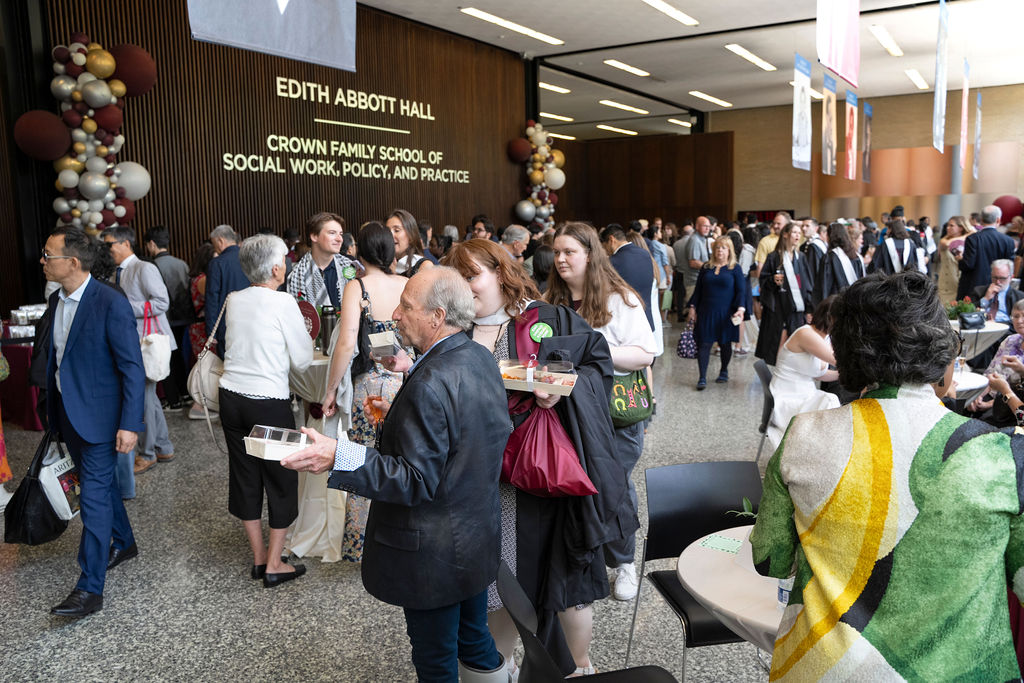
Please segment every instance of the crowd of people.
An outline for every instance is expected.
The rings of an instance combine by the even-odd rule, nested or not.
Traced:
[[[216,226],[188,264],[170,254],[167,228],[151,227],[142,239],[148,261],[138,257],[132,228],[109,228],[98,241],[71,227],[51,234],[40,262],[53,289],[33,354],[43,367],[41,414],[68,444],[82,478],[81,580],[53,613],[80,618],[101,608],[106,571],[139,555],[123,500],[135,497],[134,477],[176,457],[164,414],[187,410],[190,418],[205,419],[207,411],[187,397],[185,377],[209,337],[223,364],[217,413],[228,449],[228,513],[239,519],[252,552],[251,577],[270,589],[303,576],[306,567],[287,558],[286,535],[299,514],[298,472],[330,473],[327,486],[347,492],[342,559],[359,563],[367,592],[404,609],[414,662],[421,680],[501,680],[514,673],[517,633],[493,585],[499,559],[509,566],[538,610],[538,634],[566,676],[592,673],[593,602],[637,597],[636,538],[639,505],[632,475],[658,402],[651,369],[664,350],[664,329],[671,321],[692,326],[701,391],[713,353],[720,357],[718,383],[728,383],[731,359],[752,352],[772,367],[775,404],[768,435],[774,448],[754,550],[777,573],[792,566],[790,485],[778,459],[799,460],[806,445],[788,446],[797,416],[853,404],[867,386],[936,383],[945,398],[953,387],[945,372],[952,328],[934,329],[948,297],[971,296],[993,321],[1011,323],[1015,331],[984,361],[993,391],[972,403],[969,410],[997,425],[1016,425],[1024,421],[1024,293],[1011,284],[1024,252],[999,226],[1000,212],[993,205],[971,220],[955,216],[935,232],[927,218],[909,222],[897,206],[878,223],[869,218],[823,222],[779,212],[770,220],[721,223],[709,215],[675,225],[656,218],[600,227],[573,221],[545,231],[512,224],[499,230],[486,215],[473,216],[464,231],[447,224],[439,234],[404,208],[350,230],[340,215],[322,211],[282,238],[265,229],[243,240],[230,225]],[[321,402],[306,408],[338,419],[336,431],[304,429],[311,445],[279,463],[250,456],[243,440],[255,425],[295,429],[289,375],[309,368],[314,352],[297,301],[337,310],[338,325],[323,347],[330,360]],[[519,487],[506,474],[509,434],[540,425],[570,446],[597,494],[547,497]],[[941,350],[919,374],[905,377],[880,354],[876,368],[856,360],[858,324],[885,327],[886,312],[858,308],[847,292],[895,297],[886,287],[915,295],[913,310],[929,334],[908,332],[907,354]],[[510,361],[570,363],[576,380],[570,394],[504,390],[501,367]],[[146,378],[137,342],[155,327],[172,338],[171,374],[159,384]],[[393,352],[371,356],[368,335],[394,334]],[[618,410],[614,397],[621,388],[631,404]],[[0,481],[6,474],[0,433]],[[265,499],[270,531],[262,531]]]

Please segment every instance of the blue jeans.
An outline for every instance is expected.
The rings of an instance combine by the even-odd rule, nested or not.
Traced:
[[[502,662],[487,625],[487,593],[485,589],[480,593],[456,604],[429,610],[404,609],[407,631],[412,647],[412,658],[420,682],[458,683],[458,660],[475,669],[489,671],[497,668]]]

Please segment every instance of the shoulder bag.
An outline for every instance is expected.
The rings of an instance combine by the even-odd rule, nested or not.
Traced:
[[[53,432],[47,431],[40,442],[26,474],[6,507],[4,539],[5,543],[32,545],[39,545],[53,540],[60,536],[67,527],[68,521],[62,518],[54,508],[40,479],[40,475],[46,457],[55,442],[62,457],[64,452]]]
[[[153,382],[158,382],[169,376],[170,372],[171,345],[169,336],[161,331],[158,322],[151,312],[151,304],[147,301],[144,308],[144,335],[141,341],[141,348],[146,379]]]
[[[203,407],[210,434],[218,448],[223,451],[213,432],[209,412],[214,411],[219,411],[219,384],[224,371],[223,362],[215,352],[211,351],[211,347],[215,342],[215,335],[225,312],[227,303],[231,295],[229,294],[225,299],[216,321],[198,356],[195,364],[190,371],[187,382],[188,392],[195,402]]]
[[[627,375],[616,375],[614,378],[610,410],[613,423],[616,428],[626,427],[648,419],[653,411],[652,397],[645,370],[636,370]]]
[[[350,365],[350,374],[353,379],[371,370],[375,364],[370,356],[369,321],[367,312],[370,306],[369,297],[361,278],[356,278],[362,291],[360,302],[361,309],[358,326],[356,350]]]

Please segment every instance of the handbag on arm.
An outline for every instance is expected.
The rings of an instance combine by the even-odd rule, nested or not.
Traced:
[[[195,364],[189,373],[187,384],[188,392],[197,405],[201,405],[204,409],[205,416],[210,433],[219,449],[223,451],[213,432],[209,411],[219,411],[219,383],[224,371],[223,362],[217,354],[211,351],[211,347],[215,342],[215,335],[225,312],[227,302],[231,295],[229,294],[225,299],[216,321],[198,356]]]

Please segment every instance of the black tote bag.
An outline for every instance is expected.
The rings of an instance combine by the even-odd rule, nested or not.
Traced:
[[[63,456],[63,448],[54,433],[45,432],[25,477],[19,485],[8,504],[5,513],[5,525],[4,542],[9,543],[38,545],[52,541],[61,535],[68,526],[68,522],[60,518],[54,510],[38,478],[42,463],[49,449],[51,442],[56,443],[59,451]]]

